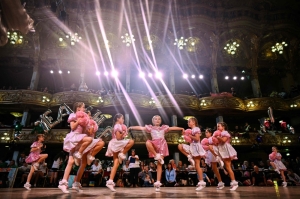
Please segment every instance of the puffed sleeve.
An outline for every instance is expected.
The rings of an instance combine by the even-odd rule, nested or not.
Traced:
[[[222,131],[221,133],[221,137],[226,137],[230,138],[232,136],[226,131]]]
[[[194,135],[198,133],[201,134],[201,131],[199,127],[194,127],[192,130],[192,135]]]
[[[71,113],[68,118],[68,121],[66,122],[71,123],[72,121],[76,121],[77,119],[76,114],[75,113]]]
[[[119,132],[117,131],[122,132],[122,125],[119,124],[115,124],[114,127],[114,133]]]
[[[167,125],[162,125],[161,128],[166,134],[169,130],[169,126]]]
[[[152,125],[145,125],[146,131],[148,133],[150,133],[153,127]]]
[[[34,142],[31,146],[31,148],[39,147],[40,145],[40,143],[38,142]]]

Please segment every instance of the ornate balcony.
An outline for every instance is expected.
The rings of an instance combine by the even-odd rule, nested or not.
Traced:
[[[289,134],[283,133],[277,134],[274,136],[270,134],[266,134],[262,136],[262,139],[260,143],[257,142],[257,137],[258,133],[250,132],[248,136],[233,136],[231,141],[232,145],[241,146],[251,146],[254,144],[258,144],[264,146],[298,146],[299,144],[298,135]],[[45,142],[53,144],[62,144],[64,139],[66,135],[71,130],[67,129],[52,129],[49,134],[45,134]],[[6,129],[0,129],[0,144],[10,143],[14,140],[14,136],[15,132],[14,129],[4,128]],[[33,142],[36,138],[36,134],[31,134],[31,129],[23,129],[19,137],[21,137],[16,142],[25,144],[29,144]],[[184,142],[181,136],[181,132],[172,131],[166,134],[165,138],[170,145],[174,144],[178,144]],[[132,134],[136,144],[144,144],[150,137],[149,133],[144,133],[140,131],[133,131]],[[101,138],[107,143],[111,139],[110,135]]]
[[[201,98],[200,99],[194,96],[175,94],[171,96],[165,95],[160,95],[155,99],[145,95],[129,93],[127,97],[121,93],[102,96],[92,93],[75,91],[63,92],[52,94],[42,92],[27,90],[0,90],[0,104],[13,104],[36,105],[43,107],[52,107],[65,103],[71,105],[77,101],[82,101],[88,105],[91,105],[98,108],[107,108],[117,106],[130,106],[130,104],[134,104],[138,108],[154,109],[159,108],[167,108],[178,107],[200,111],[220,109],[235,110],[248,112],[249,111],[255,111],[266,110],[270,106],[277,110],[287,111],[293,109],[300,109],[300,96],[292,99],[284,99],[272,97],[264,98],[256,98],[243,100],[239,98],[224,95],[213,96]],[[152,101],[156,103],[149,103]]]

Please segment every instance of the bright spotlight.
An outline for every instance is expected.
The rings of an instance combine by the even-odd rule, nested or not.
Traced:
[[[96,75],[99,76],[100,74],[100,72],[98,71],[96,71]]]
[[[70,74],[70,71],[67,71],[68,74]]]
[[[105,76],[108,76],[108,72],[106,70],[104,73]]]
[[[118,76],[118,72],[115,70],[114,69],[111,73],[111,74],[113,77],[117,77]]]
[[[230,78],[227,76],[225,76],[225,79],[228,80]]]
[[[158,71],[156,73],[156,78],[162,78],[162,73]]]
[[[244,77],[242,75],[241,80],[244,80]]]
[[[53,70],[50,70],[50,73],[53,74]]]
[[[145,77],[145,73],[144,72],[140,72],[139,75],[142,79],[143,78]]]
[[[195,78],[195,77],[194,73],[192,76],[191,74],[191,78]]]
[[[203,75],[199,75],[199,78],[202,79],[203,79]]]
[[[62,71],[60,70],[57,72],[60,74],[62,74]]]
[[[245,73],[245,70],[242,70],[242,73]]]
[[[188,78],[188,75],[187,74],[183,74],[183,78],[186,79]]]
[[[235,76],[232,78],[235,80],[238,78]]]
[[[152,77],[152,73],[150,73],[149,72],[148,77]]]

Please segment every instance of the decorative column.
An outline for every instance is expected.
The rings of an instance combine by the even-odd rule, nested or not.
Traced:
[[[224,120],[223,121],[223,116],[217,116],[216,119],[216,123],[223,122]]]
[[[171,65],[170,67],[169,82],[170,86],[169,84],[170,92],[173,94],[175,94],[175,78],[174,69],[174,65]]]
[[[30,89],[33,90],[37,90],[39,81],[40,74],[39,71],[39,59],[40,49],[39,34],[37,33],[35,33],[33,37],[33,41],[35,50],[34,59],[34,64],[32,76],[30,84]]]
[[[26,127],[28,116],[29,118],[29,109],[28,108],[24,110],[23,113],[22,117],[21,124],[22,125],[25,127]]]
[[[219,36],[215,34],[213,34],[210,38],[210,39],[212,43],[212,47],[211,64],[212,64],[211,69],[211,92],[215,93],[219,93],[219,91],[217,79],[217,71],[216,73],[217,65],[217,56],[219,48]]]
[[[177,115],[172,115],[171,118],[171,126],[177,126],[178,122],[177,124]]]
[[[254,97],[262,97],[262,95],[258,78],[257,70],[258,68],[257,61],[258,57],[258,53],[259,49],[258,50],[259,42],[259,38],[255,35],[251,37],[251,44],[252,42],[251,49],[251,57],[250,61],[251,73],[251,83]]]
[[[130,93],[131,92],[130,87],[130,81],[131,75],[130,66],[127,66],[126,69],[126,89],[127,93]]]
[[[129,126],[129,114],[127,113],[125,113],[124,123],[128,128]]]
[[[85,81],[85,75],[84,68],[85,67],[81,66],[80,79],[80,84],[78,88],[78,91],[87,91],[87,89],[88,89],[86,84]]]

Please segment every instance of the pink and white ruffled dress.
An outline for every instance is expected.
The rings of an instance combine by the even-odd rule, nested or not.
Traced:
[[[116,137],[116,132],[121,132],[123,131],[122,126],[121,124],[115,124],[114,127],[112,135],[112,140],[109,142],[107,150],[105,155],[109,157],[112,157],[113,155],[113,153],[122,152],[123,150],[130,140],[129,139],[125,139],[117,140]]]
[[[81,125],[77,125],[77,128],[66,135],[66,137],[64,140],[63,150],[67,152],[71,152],[74,149],[79,148],[78,144],[83,138],[87,136],[87,134],[83,133],[83,128]],[[69,114],[68,123],[70,123],[77,120],[76,114],[74,113]]]
[[[221,158],[224,159],[229,158],[233,160],[234,159],[238,159],[237,157],[237,153],[235,149],[234,149],[230,143],[230,141],[231,135],[226,131],[222,131],[220,135],[222,137],[228,137],[227,141],[225,143],[221,144],[219,142],[217,149],[218,147],[218,152]]]
[[[164,157],[169,156],[169,152],[167,143],[165,139],[165,133],[167,133],[169,129],[169,127],[168,125],[156,126],[149,125],[145,125],[146,131],[147,133],[151,133],[151,136],[152,140],[146,140],[152,143],[156,152],[157,153]],[[155,155],[149,152],[149,157],[154,159]]]
[[[281,154],[280,153],[276,153],[276,157],[274,158],[271,157],[271,153],[269,156],[270,161],[272,161],[275,165],[278,170],[283,170],[283,171],[287,170],[286,166],[283,164],[281,160],[277,159],[277,157],[281,157]]]
[[[36,150],[32,152],[31,151],[29,155],[25,160],[26,163],[31,163],[37,161],[40,157],[41,149],[37,149],[39,150]],[[35,142],[31,145],[31,148],[41,147],[42,143],[41,143],[37,141]]]
[[[98,130],[98,126],[96,122],[92,119],[90,119],[88,124],[87,126],[87,130],[91,129],[91,128],[95,129],[93,130],[93,134],[92,135],[88,135],[88,137],[92,137],[93,139],[93,140],[83,152],[84,155],[87,152],[92,152],[92,150],[96,145],[98,142],[102,140],[103,139],[94,139],[95,135],[95,134]]]
[[[190,154],[194,157],[198,157],[199,156],[204,157],[206,156],[206,152],[203,148],[203,147],[200,142],[200,139],[199,141],[191,140],[193,141],[189,144],[191,145],[186,144],[182,144],[185,151],[186,152]],[[194,127],[191,134],[194,136],[197,134],[200,134],[201,136],[201,131],[199,127]]]
[[[204,138],[201,142],[202,147],[203,145],[204,150],[206,150],[207,154],[206,152],[205,163],[208,164],[210,166],[212,162],[219,162],[216,159],[216,158],[213,154],[209,149],[209,146],[213,146],[213,149],[216,154],[218,154],[218,149],[216,145],[215,146],[215,141],[213,141],[213,137],[208,137],[210,138]],[[216,139],[215,137],[214,139]]]

